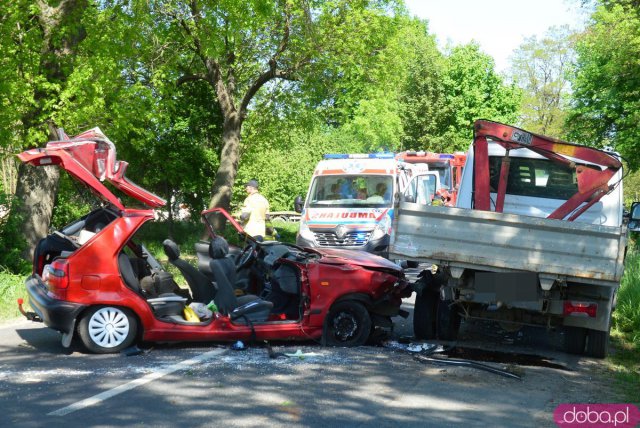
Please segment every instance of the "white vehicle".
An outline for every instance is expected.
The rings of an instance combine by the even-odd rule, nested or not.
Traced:
[[[420,202],[429,203],[434,198],[439,187],[439,177],[437,172],[429,172],[425,165],[411,165],[396,160],[393,153],[377,153],[373,154],[329,154],[316,166],[302,210],[299,231],[296,241],[300,247],[326,247],[363,250],[386,257],[394,214],[394,206],[416,170],[423,178],[420,182]]]
[[[497,320],[506,328],[529,324],[565,328],[567,351],[599,357],[607,355],[612,313],[619,284],[623,274],[628,226],[623,222],[622,164],[615,154],[550,139],[494,122],[477,121],[473,146],[469,152],[461,183],[457,208],[428,206],[405,202],[399,205],[389,257],[410,260],[436,265],[435,271],[425,271],[413,288],[417,293],[414,316],[414,331],[418,337],[452,339],[456,338],[461,317]]]

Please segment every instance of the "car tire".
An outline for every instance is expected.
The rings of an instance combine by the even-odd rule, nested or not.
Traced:
[[[586,355],[596,358],[604,358],[608,355],[609,351],[610,331],[605,331],[593,330],[589,329],[587,332],[587,336]]]
[[[360,346],[365,344],[371,332],[372,323],[370,315],[367,309],[362,303],[352,300],[346,300],[335,303],[329,312],[325,321],[324,338],[324,342],[330,346],[340,346],[347,347]]]
[[[90,352],[102,354],[107,353],[116,353],[132,345],[137,335],[137,321],[129,309],[111,306],[97,306],[89,309],[82,317],[78,325],[78,334],[83,344]]]
[[[582,327],[575,327],[569,326],[564,328],[565,337],[564,342],[566,352],[572,354],[580,355],[584,354],[587,335],[587,330]]]
[[[417,294],[415,298],[413,320],[414,335],[416,339],[431,340],[436,338],[436,317],[439,298],[439,294],[429,290],[423,290],[421,294]]]
[[[437,307],[437,334],[439,339],[450,341],[457,340],[461,322],[461,317],[458,310],[458,305],[454,304],[452,300],[438,300]]]

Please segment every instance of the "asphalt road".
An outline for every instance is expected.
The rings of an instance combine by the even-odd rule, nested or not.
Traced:
[[[485,364],[498,368],[505,368],[523,377],[517,380],[471,368],[444,366],[419,361],[397,340],[411,334],[411,321],[396,319],[396,328],[387,347],[324,348],[312,343],[275,344],[272,349],[279,353],[310,353],[315,355],[270,359],[265,347],[251,347],[242,351],[231,350],[227,344],[156,344],[137,355],[90,355],[76,349],[69,351],[61,347],[59,334],[39,324],[21,321],[0,325],[0,425],[20,427],[97,427],[120,426],[191,427],[311,426],[317,427],[374,426],[378,427],[473,426],[553,426],[553,409],[562,402],[611,402],[616,400],[600,361],[567,355],[559,351],[560,333],[535,328],[508,334],[490,323],[463,324],[460,345],[482,349],[488,356],[493,351],[519,352],[543,356],[530,366],[517,361]],[[404,306],[412,313],[412,303],[409,299]],[[548,363],[557,364],[559,368],[545,367]]]

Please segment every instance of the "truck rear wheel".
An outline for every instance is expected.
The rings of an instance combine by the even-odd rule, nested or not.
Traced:
[[[609,349],[610,331],[588,330],[587,335],[586,355],[597,358],[604,358],[608,355]]]
[[[450,300],[439,300],[437,312],[438,313],[437,324],[437,332],[439,340],[455,340],[457,339],[461,321],[461,317],[458,311],[459,307]]]
[[[435,339],[436,335],[436,317],[439,299],[439,294],[428,290],[423,290],[421,294],[417,294],[415,300],[413,318],[414,336],[415,334],[416,339],[424,339],[428,340]]]
[[[565,327],[564,329],[565,337],[564,342],[566,353],[581,355],[584,353],[587,334],[587,330],[582,327]]]

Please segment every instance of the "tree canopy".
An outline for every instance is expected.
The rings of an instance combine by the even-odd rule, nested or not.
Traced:
[[[640,137],[640,64],[640,11],[636,1],[604,1],[597,8],[592,17],[592,23],[578,39],[576,46],[577,54],[576,75],[573,85],[573,104],[568,120],[571,137],[575,140],[600,146],[612,146],[626,158],[633,169],[640,167],[640,152],[638,148]]]
[[[13,195],[15,182],[35,184],[47,198],[59,197],[52,218],[55,227],[74,217],[82,205],[69,181],[48,177],[49,187],[43,186],[44,178],[17,179],[15,161],[7,161],[9,153],[45,144],[51,129],[62,126],[69,136],[98,125],[116,144],[119,158],[130,162],[130,178],[176,204],[187,203],[195,213],[211,204],[225,206],[239,202],[245,195],[238,184],[257,177],[274,210],[291,209],[294,196],[305,193],[314,164],[327,152],[354,152],[411,149],[439,151],[465,150],[470,141],[472,122],[479,117],[507,121],[516,119],[520,93],[495,73],[493,61],[474,44],[439,50],[426,22],[410,17],[401,0],[314,1],[252,0],[247,2],[199,0],[106,0],[19,0],[0,4],[0,45],[6,54],[0,61],[0,145],[3,150],[3,193]],[[7,235],[15,226],[1,226],[6,245],[17,246],[18,234]],[[22,217],[35,219],[33,207],[26,204]],[[33,221],[47,228],[50,214]],[[35,170],[25,168],[23,178]],[[18,194],[29,194],[32,190],[24,188]]]

